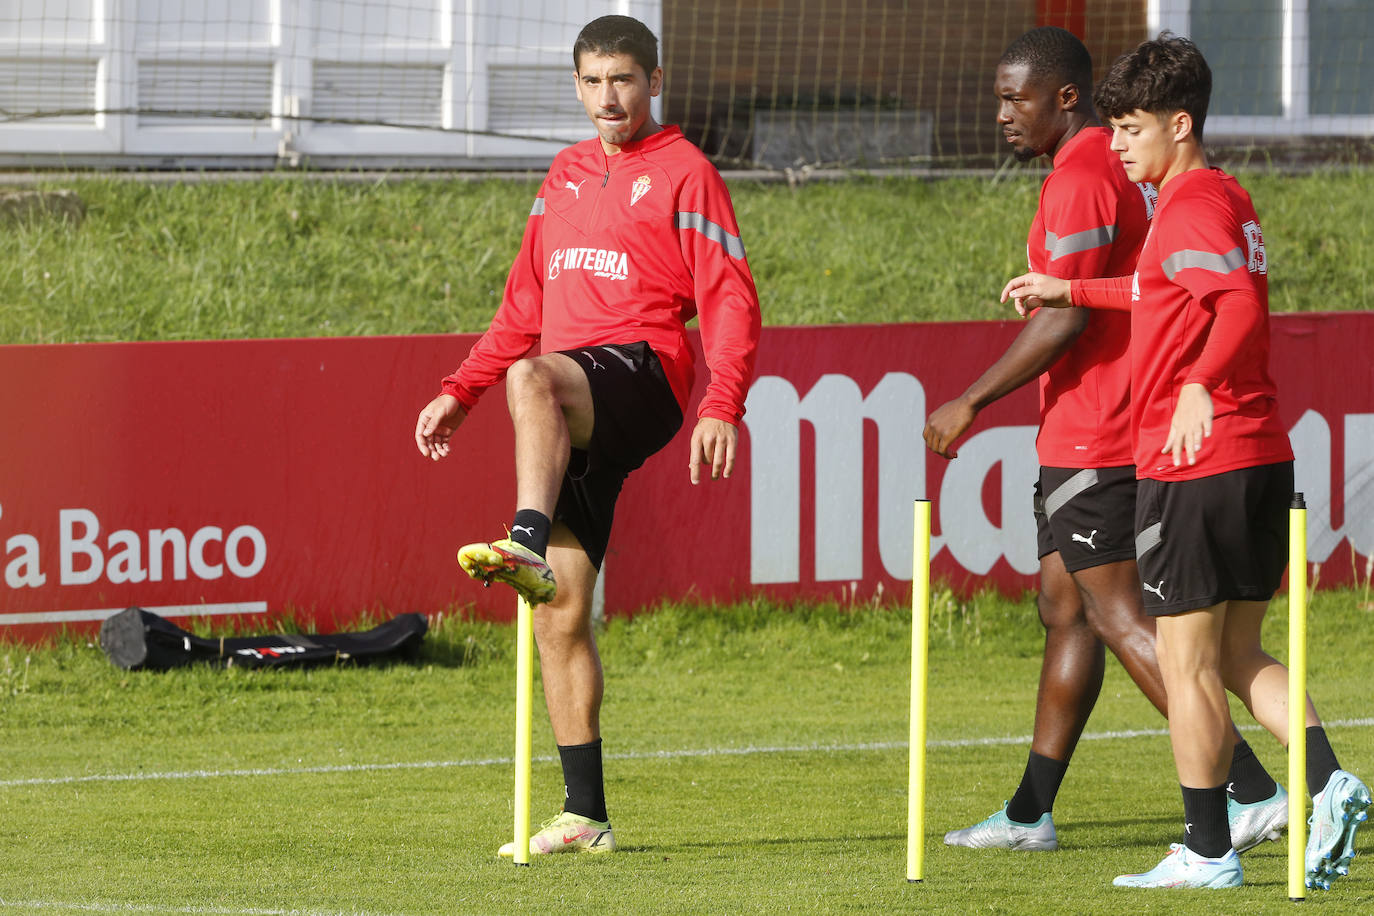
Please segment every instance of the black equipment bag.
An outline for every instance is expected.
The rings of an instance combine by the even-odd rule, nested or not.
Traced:
[[[402,614],[366,632],[306,635],[282,634],[214,639],[197,637],[157,615],[134,606],[107,618],[101,625],[99,641],[102,649],[115,665],[126,670],[165,670],[201,661],[220,663],[226,667],[273,668],[296,667],[340,661],[363,663],[394,657],[415,658],[427,628],[426,617],[416,613]]]

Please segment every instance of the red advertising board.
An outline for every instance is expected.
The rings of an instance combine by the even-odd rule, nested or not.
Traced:
[[[512,615],[508,590],[484,590],[457,571],[452,554],[461,543],[498,536],[513,510],[512,436],[501,390],[490,392],[459,433],[454,454],[437,464],[419,456],[412,438],[416,414],[471,345],[472,337],[415,337],[0,347],[0,421],[7,433],[0,466],[0,638],[28,638],[62,625],[88,629],[113,611],[135,604],[171,616],[292,612],[324,629],[346,626],[357,613],[467,609],[500,620]],[[934,574],[962,590],[988,583],[1012,591],[1034,585],[1035,556],[1028,487],[1034,475],[1035,395],[1031,386],[986,409],[951,463],[925,452],[920,436],[926,413],[961,390],[1005,347],[1020,325],[1005,322],[766,329],[733,478],[690,486],[687,469],[689,422],[675,441],[629,480],[622,498],[602,580],[607,613],[629,613],[664,598],[734,599],[761,591],[776,596],[842,596],[865,600],[879,590],[904,592],[910,579],[913,498],[934,501]],[[1272,362],[1298,458],[1298,484],[1308,494],[1310,558],[1323,564],[1323,585],[1363,577],[1374,542],[1374,328],[1373,314],[1275,316]]]

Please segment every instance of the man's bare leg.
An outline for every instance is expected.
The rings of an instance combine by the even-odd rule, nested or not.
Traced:
[[[590,387],[584,371],[576,361],[560,352],[518,361],[510,367],[507,376],[507,401],[515,432],[515,464],[517,483],[517,509],[533,509],[552,519],[572,448],[585,448],[590,440],[594,423],[594,411]]]
[[[1187,847],[1202,857],[1219,858],[1232,848],[1227,815],[1225,788],[1233,747],[1229,732],[1232,724],[1221,669],[1221,639],[1228,605],[1224,602],[1210,607],[1158,617],[1156,652],[1169,697],[1169,733],[1176,769],[1183,796]]]
[[[601,823],[607,822],[599,717],[604,690],[604,678],[591,623],[591,605],[597,573],[575,536],[560,522],[554,526],[546,556],[560,585],[555,600],[535,609],[533,625],[541,663],[541,675],[549,717],[562,764],[565,786],[564,811]]]
[[[1138,569],[1133,559],[1080,570],[1072,574],[1081,595],[1088,625],[1118,659],[1127,673],[1144,695],[1161,714],[1167,716],[1167,696],[1155,652],[1155,620],[1145,614],[1140,596],[1141,590]]]
[[[573,449],[588,447],[594,426],[594,406],[589,383],[582,366],[566,355],[555,353],[516,362],[507,374],[507,398],[516,438],[517,509],[511,525],[510,541],[489,545],[541,567],[558,586],[534,611],[533,625],[547,707],[562,766],[565,786],[563,812],[531,838],[531,852],[569,851],[606,852],[616,848],[606,812],[599,717],[605,681],[591,626],[591,607],[597,572],[581,545],[566,525],[553,520]]]
[[[1304,741],[1307,758],[1307,790],[1312,797],[1314,811],[1305,859],[1306,886],[1324,889],[1349,870],[1354,854],[1354,832],[1366,820],[1371,801],[1369,789],[1353,774],[1342,769],[1309,695],[1306,699],[1304,735],[1289,735],[1288,708],[1288,669],[1261,649],[1260,633],[1267,602],[1231,600],[1222,639],[1222,676],[1229,690],[1241,698],[1254,716],[1285,745],[1295,739]]]
[[[1072,576],[1065,568],[1060,554],[1056,551],[1041,558],[1038,604],[1040,619],[1047,631],[1038,693],[1032,752],[1067,763],[1081,735],[1101,689],[1105,664],[1104,646],[1089,625],[1079,593]]]
[[[1077,589],[1057,550],[1041,558],[1038,606],[1040,619],[1046,631],[1031,749],[1023,776],[1007,807],[1007,817],[1018,824],[1034,824],[1051,811],[1071,757],[1101,690],[1105,660],[1103,646],[1088,625]]]
[[[589,383],[580,364],[564,354],[554,353],[515,362],[507,373],[507,400],[515,431],[516,507],[507,538],[465,545],[459,550],[458,563],[468,574],[485,582],[500,581],[507,583],[534,605],[551,601],[558,589],[557,575],[546,558],[556,507],[573,448],[586,448],[594,427],[594,408]]]
[[[592,599],[597,573],[578,542],[564,524],[554,524],[547,557],[559,584],[557,598],[535,610],[533,625],[540,656],[542,681],[554,737],[558,745],[579,745],[593,742],[600,738],[599,713],[604,691],[604,678],[591,624]]]
[[[1042,558],[1039,606],[1046,637],[1032,746],[1024,775],[1005,813],[1014,824],[1033,825],[1050,812],[1069,762],[1089,718],[1102,683],[1103,644],[1110,648],[1147,698],[1167,717],[1167,696],[1155,652],[1155,621],[1145,614],[1140,600],[1138,572],[1133,560],[1107,564],[1068,573],[1057,551]],[[1237,761],[1228,776],[1228,784],[1242,803],[1284,803],[1276,784],[1232,724],[1233,760]],[[1240,845],[1244,849],[1276,834],[1275,813],[1266,808],[1239,814]]]
[[[1222,674],[1227,688],[1239,698],[1259,723],[1286,747],[1289,743],[1288,696],[1288,669],[1262,649],[1260,638],[1260,630],[1268,602],[1228,601],[1228,613],[1222,636]],[[1322,724],[1309,696],[1306,702],[1305,727],[1316,727]]]
[[[1168,719],[1167,695],[1156,655],[1156,621],[1145,613],[1141,599],[1138,568],[1132,559],[1077,571],[1073,574],[1081,592],[1089,624],[1119,661],[1145,697]],[[1227,777],[1228,801],[1236,804],[1234,812],[1228,808],[1235,847],[1243,851],[1267,839],[1275,839],[1286,820],[1286,796],[1233,724],[1229,727],[1232,745],[1231,762]]]
[[[1070,758],[1101,688],[1105,659],[1103,646],[1088,627],[1077,590],[1057,551],[1041,557],[1041,589],[1038,600],[1039,614],[1046,633],[1032,746],[1020,784],[1005,809],[971,827],[947,833],[943,841],[947,844],[980,848],[1008,848],[1037,851],[1057,849],[1057,836],[1049,815]]]

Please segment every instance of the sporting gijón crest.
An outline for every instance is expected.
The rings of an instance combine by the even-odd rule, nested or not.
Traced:
[[[652,188],[652,178],[648,175],[641,175],[633,181],[631,193],[630,202],[632,207],[642,199]]]

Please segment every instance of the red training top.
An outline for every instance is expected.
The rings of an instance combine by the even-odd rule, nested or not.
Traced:
[[[442,388],[470,410],[483,392],[503,378],[509,366],[539,342],[541,353],[646,340],[658,357],[683,412],[693,383],[693,358],[684,325],[699,313],[704,351],[711,379],[697,415],[740,423],[761,328],[760,306],[726,186],[715,168],[676,127],[667,127],[608,156],[598,138],[583,141],[558,153],[533,205],[518,255],[509,273],[503,300],[490,326],[455,373],[444,380]]]
[[[1099,127],[1081,129],[1055,154],[1053,169],[1042,185],[1039,205],[1028,236],[1028,259],[1031,270],[1064,279],[1123,275],[1133,270],[1148,229],[1156,198],[1153,185],[1130,182],[1117,155],[1110,150],[1111,130]],[[1095,313],[1073,346],[1040,377],[1040,428],[1036,445],[1041,466],[1073,468],[1098,468],[1131,465],[1129,316],[1102,310]]]
[[[1132,321],[1132,406],[1138,476],[1162,481],[1196,479],[1237,469],[1293,460],[1293,451],[1277,412],[1276,387],[1268,372],[1269,340],[1266,260],[1262,231],[1249,196],[1233,177],[1217,169],[1194,169],[1171,179],[1160,192],[1157,212],[1130,287],[1121,281],[1072,283],[1073,301],[1111,308],[1130,308]],[[1170,457],[1162,453],[1182,385],[1198,382],[1210,389],[1214,415],[1212,436],[1204,440],[1195,464],[1174,467]]]

